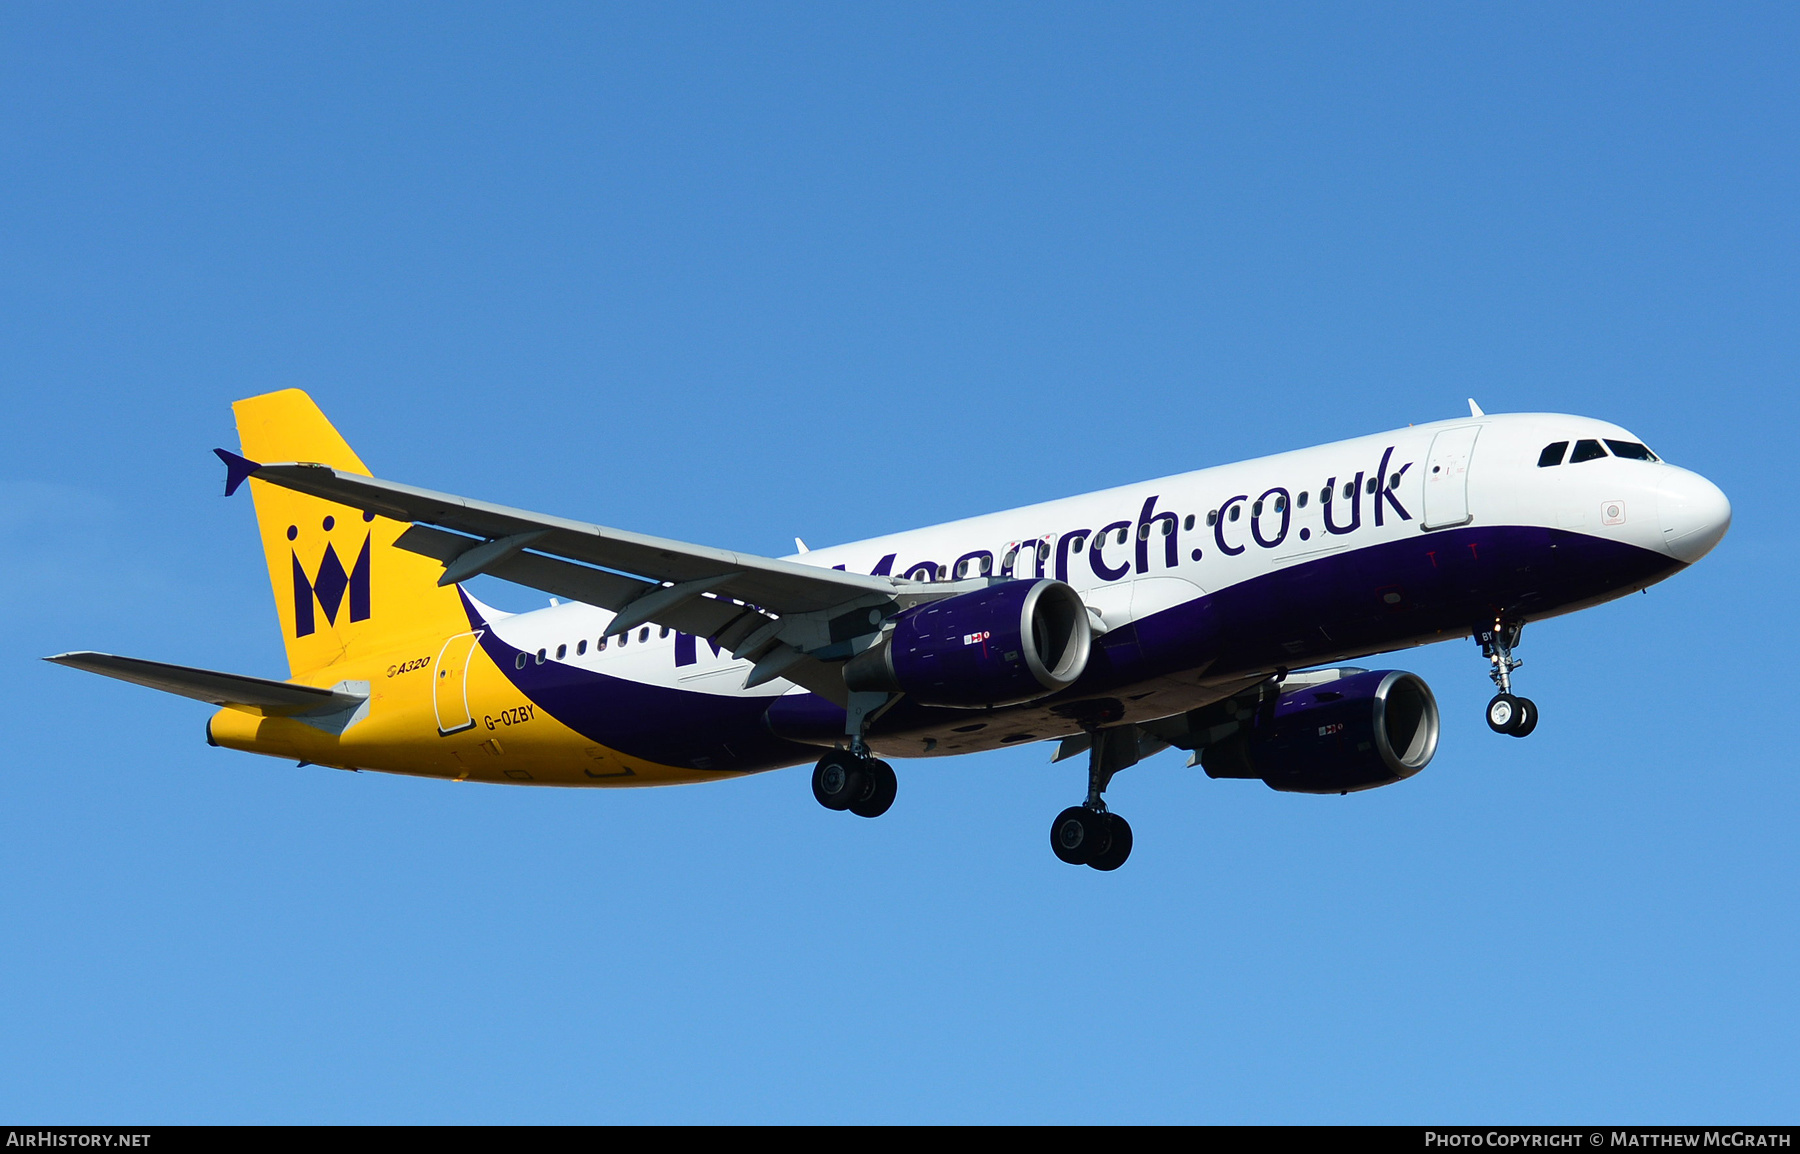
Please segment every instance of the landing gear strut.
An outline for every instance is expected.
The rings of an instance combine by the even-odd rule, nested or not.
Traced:
[[[1522,665],[1522,661],[1512,656],[1513,648],[1520,643],[1524,623],[1497,618],[1491,627],[1475,630],[1475,638],[1491,665],[1490,676],[1499,691],[1489,702],[1486,711],[1487,724],[1495,732],[1524,738],[1535,729],[1539,716],[1538,709],[1533,700],[1512,694],[1511,673]]]
[[[1132,848],[1132,831],[1125,819],[1107,810],[1102,795],[1115,772],[1138,761],[1138,735],[1134,725],[1116,728],[1090,730],[1088,797],[1083,804],[1066,809],[1052,822],[1051,847],[1057,858],[1071,865],[1086,865],[1101,871],[1112,871],[1124,864]]]

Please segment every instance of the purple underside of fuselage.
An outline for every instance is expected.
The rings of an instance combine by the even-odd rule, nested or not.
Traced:
[[[1137,622],[1134,677],[1163,675],[1210,660],[1209,675],[1226,675],[1310,664],[1348,654],[1372,654],[1466,633],[1502,616],[1527,622],[1628,592],[1662,579],[1685,566],[1672,558],[1627,544],[1558,529],[1498,526],[1444,530],[1297,563],[1221,590]]]
[[[1034,710],[1112,693],[1138,683],[1207,665],[1208,677],[1227,677],[1393,650],[1467,632],[1501,614],[1530,621],[1659,581],[1684,566],[1678,560],[1634,546],[1562,530],[1531,527],[1469,527],[1424,534],[1296,563],[1172,607],[1096,638],[1087,670],[1074,687],[1027,707]],[[606,747],[662,764],[734,772],[761,770],[813,760],[817,749],[772,735],[763,714],[778,701],[785,734],[841,733],[843,709],[811,693],[774,698],[738,698],[639,683],[552,661],[515,666],[519,653],[486,628],[480,644],[525,696],[563,724]],[[970,716],[968,711],[917,706],[903,699],[870,730],[878,736],[939,728]],[[486,625],[466,596],[463,601],[475,629]],[[989,720],[1007,710],[982,711]]]
[[[708,694],[628,680],[527,654],[522,669],[517,661],[523,652],[501,640],[464,593],[463,603],[472,627],[482,631],[480,643],[484,652],[528,699],[560,723],[607,748],[662,765],[722,772],[749,772],[815,760],[818,750],[774,737],[762,720],[771,699]]]

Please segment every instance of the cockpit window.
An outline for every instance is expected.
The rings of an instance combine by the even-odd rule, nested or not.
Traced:
[[[1635,460],[1654,461],[1659,459],[1645,445],[1635,442],[1608,439],[1605,443],[1616,457]]]
[[[1550,467],[1560,465],[1569,443],[1565,441],[1559,441],[1546,446],[1541,453],[1538,462],[1538,467]]]
[[[1598,440],[1588,439],[1583,439],[1576,442],[1573,452],[1570,457],[1570,463],[1578,463],[1600,458],[1607,455]]]

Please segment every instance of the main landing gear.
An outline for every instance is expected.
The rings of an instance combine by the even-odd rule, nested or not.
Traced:
[[[1512,651],[1520,642],[1523,623],[1496,619],[1492,627],[1475,630],[1475,638],[1491,665],[1490,676],[1499,691],[1489,702],[1486,711],[1487,724],[1494,732],[1524,738],[1535,729],[1539,718],[1538,708],[1532,700],[1512,694],[1511,673],[1522,665],[1522,661],[1512,656]]]
[[[897,794],[897,778],[892,768],[886,763],[869,755],[848,750],[832,750],[820,759],[813,772],[812,785],[815,798],[827,809],[850,812],[865,818],[874,818],[882,815],[890,808]]]
[[[887,812],[897,795],[897,780],[892,767],[870,754],[864,736],[865,726],[896,699],[887,693],[852,691],[848,696],[846,711],[846,734],[848,749],[833,749],[817,762],[812,778],[815,799],[826,809],[851,812],[864,818],[875,818]]]
[[[1088,797],[1083,804],[1066,809],[1053,821],[1050,838],[1052,850],[1059,859],[1068,864],[1083,865],[1102,871],[1116,870],[1128,859],[1132,846],[1132,831],[1125,819],[1107,810],[1102,795],[1114,773],[1138,761],[1138,737],[1136,728],[1130,725],[1116,728],[1090,730]]]

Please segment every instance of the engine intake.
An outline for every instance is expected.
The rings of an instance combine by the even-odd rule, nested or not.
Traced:
[[[1439,711],[1431,690],[1419,676],[1404,671],[1368,671],[1284,693],[1249,719],[1240,731],[1203,748],[1200,762],[1211,778],[1258,778],[1279,792],[1342,793],[1388,785],[1418,773],[1435,755],[1439,734]]]
[[[1034,700],[1072,685],[1086,669],[1093,637],[1085,605],[1072,587],[1059,581],[1009,581],[919,607],[897,618],[891,630],[874,646],[851,659],[844,667],[845,682],[851,690],[902,692],[921,704],[965,708],[1011,705]]]

